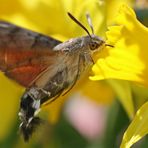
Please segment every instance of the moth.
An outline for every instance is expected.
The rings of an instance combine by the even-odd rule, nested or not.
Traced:
[[[21,123],[19,127],[25,141],[29,140],[36,127],[41,121],[37,115],[40,109],[41,105],[49,101],[53,101],[64,92],[71,89],[88,66],[92,65],[93,63],[92,55],[95,50],[99,50],[102,46],[107,45],[104,40],[94,34],[92,24],[89,16],[87,16],[89,24],[93,33],[91,35],[88,31],[72,14],[68,13],[69,17],[86,31],[88,35],[76,38],[73,38],[63,43],[51,37],[38,33],[25,29],[4,21],[0,21],[0,70],[7,76],[18,83],[26,88],[26,90],[21,98],[20,105],[20,109],[18,114]]]

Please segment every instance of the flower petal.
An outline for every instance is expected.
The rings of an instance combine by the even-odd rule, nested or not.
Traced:
[[[16,85],[13,84],[15,83],[9,80],[1,73],[0,74],[0,106],[1,104],[0,111],[0,116],[1,120],[0,129],[0,140],[1,140],[11,131],[9,131],[12,127],[15,120],[17,116],[16,115],[18,110],[19,102],[18,98],[20,98],[20,97],[24,91],[24,88],[23,88],[16,84]]]
[[[130,125],[124,134],[123,139],[121,144],[121,148],[128,148],[130,147],[139,140],[147,134],[148,134],[148,125],[147,127],[148,119],[148,102],[146,102],[137,112],[135,117]]]
[[[108,40],[107,41],[109,44],[114,45],[114,48],[108,47],[104,50],[104,52],[108,51],[108,56],[105,56],[97,60],[96,64],[94,65],[92,69],[94,73],[94,76],[90,77],[91,80],[96,80],[112,78],[117,79],[128,80],[140,83],[148,86],[148,77],[147,79],[148,71],[148,57],[147,59],[148,51],[147,49],[148,45],[147,41],[148,37],[148,28],[147,28],[140,23],[136,18],[134,11],[126,5],[122,5],[121,9],[120,7],[119,13],[116,19],[117,25],[115,26],[109,27],[109,30],[106,35],[107,35]]]

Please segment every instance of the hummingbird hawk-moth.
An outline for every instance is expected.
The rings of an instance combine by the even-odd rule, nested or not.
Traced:
[[[48,101],[52,101],[64,92],[73,87],[76,82],[83,71],[89,66],[93,64],[92,55],[93,51],[98,50],[105,44],[104,40],[94,34],[93,28],[89,17],[87,17],[92,31],[91,35],[86,28],[75,18],[69,13],[68,14],[71,18],[86,31],[88,35],[86,36],[71,39],[63,43],[59,41],[48,36],[44,35],[25,29],[4,21],[0,21],[0,69],[5,75],[14,80],[26,88],[26,92],[22,95],[20,103],[19,118],[21,122],[20,125],[20,130],[22,134],[25,141],[28,141],[33,132],[37,125],[41,122],[37,114],[39,112],[41,105]]]

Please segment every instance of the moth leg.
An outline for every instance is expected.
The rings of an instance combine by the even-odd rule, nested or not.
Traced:
[[[64,93],[62,96],[66,95],[74,86],[76,83],[79,77],[79,72],[78,72],[75,79],[74,80],[73,84],[71,85],[69,89],[65,92]]]
[[[85,60],[83,55],[81,55],[79,56],[78,65],[77,70],[78,68],[78,70],[75,78],[71,86],[70,87],[62,96],[66,95],[74,86],[79,78],[81,73],[83,70],[83,66],[81,66],[85,64],[84,63]]]
[[[59,86],[57,85],[57,87],[59,87],[60,88],[61,87],[62,89],[58,91],[57,95],[53,96],[52,98],[46,97],[45,98],[42,98],[42,100],[41,100],[41,105],[47,105],[53,102],[54,101],[63,93],[64,90],[65,90],[65,88],[67,88],[68,84],[65,82],[62,87],[59,85]],[[49,91],[48,93],[50,93]],[[47,102],[46,104],[45,102]],[[60,86],[60,87],[59,86]],[[51,97],[51,96],[50,96]]]
[[[50,99],[49,98],[45,100],[40,104],[44,106],[45,106],[53,102],[63,93],[64,89],[62,89],[56,96]],[[46,103],[46,101],[47,101],[47,102]]]
[[[84,63],[84,67],[86,67],[86,65],[90,65],[95,64],[95,63],[91,55],[87,54],[85,54],[83,55],[84,61],[83,65]]]
[[[69,84],[67,81],[67,73],[68,75],[67,67],[65,67],[65,68],[60,71],[59,71],[51,78],[49,82],[47,82],[46,86],[42,89],[50,91],[47,93],[49,94],[50,92],[50,96],[48,98],[48,96],[41,99],[41,104],[45,103],[47,101],[52,102],[61,95],[66,88],[68,88]]]
[[[44,88],[39,88],[39,90],[40,90],[46,95],[49,97],[51,96],[51,93],[50,92],[43,89]]]

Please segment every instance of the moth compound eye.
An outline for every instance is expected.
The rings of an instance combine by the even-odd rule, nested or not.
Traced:
[[[95,42],[91,42],[90,45],[89,45],[91,50],[94,50],[98,48],[99,44]]]

